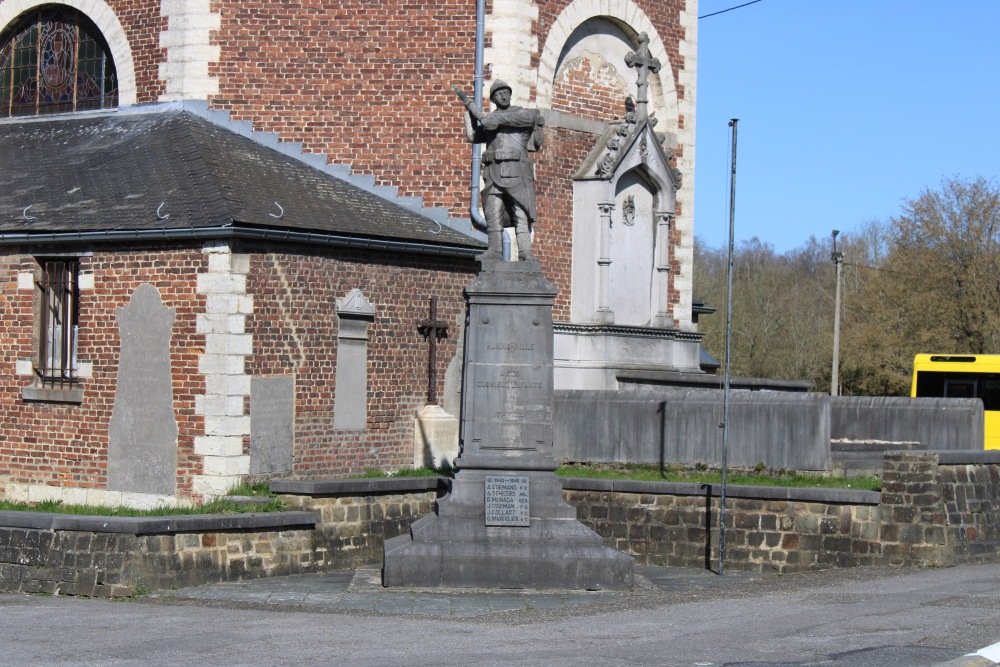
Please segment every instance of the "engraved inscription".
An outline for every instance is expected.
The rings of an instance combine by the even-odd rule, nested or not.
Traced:
[[[508,476],[486,476],[485,481],[485,525],[490,526],[530,526],[529,505],[529,478],[525,476],[518,477]]]
[[[485,381],[481,380],[476,383],[477,388],[489,388],[512,389],[543,389],[543,382],[538,382],[510,381],[511,380],[493,381]]]
[[[487,350],[497,350],[520,351],[531,351],[535,350],[535,343],[515,342],[510,342],[508,343],[489,343],[485,346]]]

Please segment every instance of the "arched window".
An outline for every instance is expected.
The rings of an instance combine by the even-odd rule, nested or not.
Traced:
[[[108,46],[95,25],[77,10],[62,6],[46,6],[18,21],[0,36],[0,117],[30,115],[113,108],[118,104],[117,76]]]

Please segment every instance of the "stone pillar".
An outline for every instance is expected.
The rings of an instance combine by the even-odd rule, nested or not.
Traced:
[[[615,207],[614,202],[602,202],[598,204],[600,212],[600,252],[598,260],[598,321],[607,324],[614,323],[614,313],[610,306],[609,300],[610,282],[610,232],[612,224],[612,214]]]
[[[656,294],[657,303],[655,308],[656,326],[665,327],[672,326],[673,322],[669,301],[669,274],[671,266],[671,251],[670,226],[673,219],[673,213],[666,211],[657,211],[656,216],[657,221],[656,244],[658,255],[655,268]]]

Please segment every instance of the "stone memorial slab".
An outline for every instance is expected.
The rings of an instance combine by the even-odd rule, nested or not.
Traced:
[[[333,428],[339,430],[364,430],[367,425],[367,362],[368,330],[375,317],[375,308],[359,289],[355,288],[345,297],[337,299],[336,308],[338,319],[338,341],[336,369]]]
[[[176,310],[162,305],[160,294],[153,285],[144,284],[137,287],[126,307],[116,309],[121,343],[114,405],[109,426],[108,477],[108,490],[167,495],[176,494],[178,425],[174,411],[172,380],[170,365],[170,341]]]
[[[529,477],[523,476],[486,476],[484,481],[485,489],[485,522],[487,526],[530,526],[529,508],[530,503],[529,484]]]
[[[283,377],[254,377],[251,381],[250,408],[251,431],[250,444],[250,474],[262,474],[288,472],[292,470],[292,462],[294,438],[295,386],[293,375]]]

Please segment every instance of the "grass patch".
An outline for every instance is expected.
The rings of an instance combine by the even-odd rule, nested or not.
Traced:
[[[603,464],[583,465],[563,465],[555,471],[558,476],[565,477],[616,479],[643,481],[661,481],[721,484],[721,471],[702,464],[690,469],[676,464],[663,467],[655,465],[631,464]],[[877,477],[844,478],[805,474],[783,469],[771,469],[759,465],[752,469],[730,469],[727,480],[728,484],[809,488],[843,488],[877,491],[881,489],[881,480]],[[420,468],[404,468],[397,471],[385,471],[377,469],[369,469],[350,478],[423,477],[449,475],[452,471],[448,469],[437,470],[424,467]]]
[[[231,496],[262,497],[273,497],[269,487],[269,482],[265,481],[251,482],[245,481],[240,484],[230,488],[226,495]]]
[[[677,466],[662,467],[654,465],[563,465],[555,473],[562,477],[682,482],[710,484],[721,484],[722,479],[721,470],[706,469],[688,469]],[[727,484],[808,488],[843,488],[877,491],[881,489],[881,480],[877,477],[867,477],[849,478],[804,474],[793,471],[769,469],[759,466],[753,469],[731,469],[727,476]]]
[[[236,514],[283,511],[286,507],[278,498],[261,505],[243,505],[224,497],[191,507],[165,507],[143,510],[119,506],[114,507],[86,505],[63,504],[62,501],[44,501],[33,504],[0,500],[0,511],[24,511],[92,516],[137,517],[148,517],[215,514]]]

